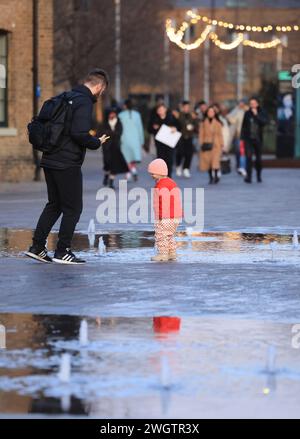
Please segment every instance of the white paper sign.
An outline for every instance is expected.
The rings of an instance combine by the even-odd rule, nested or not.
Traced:
[[[174,132],[171,127],[167,126],[168,125],[163,124],[157,134],[155,138],[158,141],[172,148],[176,147],[182,135],[180,132],[176,131]]]

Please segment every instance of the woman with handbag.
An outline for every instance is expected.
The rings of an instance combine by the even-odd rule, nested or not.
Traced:
[[[224,141],[222,131],[222,124],[218,119],[215,110],[213,106],[210,106],[206,112],[204,120],[200,125],[200,129],[199,138],[201,147],[200,151],[199,164],[200,171],[209,172],[209,184],[217,184],[220,180],[219,173],[221,165],[222,152],[224,145]]]

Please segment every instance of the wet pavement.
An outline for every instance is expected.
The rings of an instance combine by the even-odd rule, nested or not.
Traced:
[[[229,175],[224,176],[220,184],[209,186],[206,173],[200,173],[197,169],[197,159],[195,155],[193,163],[191,180],[174,177],[181,188],[205,188],[205,231],[248,231],[252,233],[259,231],[263,233],[280,233],[284,229],[288,234],[300,227],[299,221],[300,211],[299,195],[300,191],[300,169],[266,169],[263,174],[264,184],[246,185],[240,176],[234,171]],[[46,200],[46,193],[45,182],[37,183],[30,182],[21,184],[5,183],[0,183],[0,227],[6,227],[16,229],[30,229],[34,228]],[[101,153],[95,153],[89,152],[83,168],[84,180],[84,210],[78,226],[78,231],[86,232],[91,217],[96,219],[96,212],[100,202],[96,200],[97,191],[101,188],[103,177],[102,172]],[[137,184],[130,183],[128,189],[139,186],[148,190],[153,187],[153,181],[146,172],[147,164],[153,158],[148,156],[140,167],[140,178]],[[99,225],[99,229],[102,233],[107,230],[111,231],[129,229],[151,230],[153,226],[149,224],[138,224],[133,227],[131,224],[113,224]],[[232,164],[234,170],[234,162],[232,158]]]
[[[294,324],[300,324],[300,247],[292,244],[293,230],[300,232],[299,170],[266,170],[263,185],[246,186],[235,173],[223,178],[220,187],[207,187],[206,176],[198,174],[194,168],[192,181],[179,180],[181,187],[205,187],[205,233],[180,227],[177,239],[179,262],[159,264],[149,261],[154,253],[153,225],[96,225],[95,233],[87,234],[89,220],[95,217],[97,206],[96,195],[101,177],[96,155],[90,154],[85,169],[85,209],[74,240],[74,251],[87,260],[87,266],[77,267],[39,264],[23,256],[31,241],[33,225],[45,200],[45,188],[43,184],[2,185],[0,189],[0,416],[62,416],[110,418],[271,417],[299,417],[300,391],[300,350],[292,346]],[[149,189],[153,183],[147,175],[141,175],[140,185]],[[47,246],[53,252],[58,233],[52,233]],[[4,327],[6,338],[6,349],[1,349]]]
[[[58,314],[115,316],[142,317],[160,314],[197,316],[208,315],[241,316],[258,319],[268,318],[285,321],[300,321],[299,296],[300,247],[294,249],[291,235],[273,235],[229,233],[196,233],[191,237],[181,230],[177,236],[179,262],[157,264],[150,261],[154,251],[154,241],[152,232],[124,232],[102,235],[75,235],[74,248],[88,263],[83,267],[67,267],[54,264],[46,265],[25,258],[22,249],[28,247],[33,231],[23,231],[1,230],[0,263],[1,312],[27,312],[39,314]],[[98,245],[101,237],[107,250],[99,254]],[[55,248],[56,235],[50,235],[49,249]]]
[[[221,417],[299,417],[300,370],[299,350],[292,349],[292,326],[288,324],[235,319],[199,317],[192,318],[172,317],[138,318],[93,318],[62,316],[44,316],[25,314],[0,314],[0,323],[6,327],[7,349],[1,351],[0,362],[0,413],[25,415],[78,416],[104,418],[192,418]]]

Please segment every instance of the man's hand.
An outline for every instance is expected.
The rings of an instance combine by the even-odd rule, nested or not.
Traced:
[[[101,145],[104,145],[110,138],[110,136],[108,136],[104,135],[99,138],[99,139],[101,143]]]

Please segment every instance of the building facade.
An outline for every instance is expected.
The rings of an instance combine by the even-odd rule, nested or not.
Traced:
[[[184,78],[185,52],[167,39],[165,32],[165,22],[168,17],[175,20],[178,27],[185,19],[187,9],[196,8],[199,14],[223,21],[256,25],[300,25],[300,2],[295,0],[84,0],[0,0],[0,181],[17,181],[33,179],[34,167],[32,149],[28,143],[26,128],[28,122],[45,99],[72,86],[86,74],[89,69],[99,66],[107,70],[111,78],[111,86],[105,98],[104,106],[115,98],[116,72],[116,2],[121,1],[120,77],[122,98],[135,97],[141,109],[153,105],[156,95],[166,95],[174,107],[183,97],[185,87]],[[299,32],[291,32],[288,36],[287,47],[280,51],[276,49],[258,50],[245,46],[241,57],[237,50],[222,50],[211,43],[205,50],[203,45],[189,53],[189,96],[193,103],[208,96],[210,102],[224,102],[229,106],[233,105],[239,95],[245,97],[263,92],[267,95],[276,85],[278,69],[290,70],[293,64],[299,63],[299,51],[300,47]],[[200,23],[192,28],[191,42],[199,37],[205,26]],[[223,41],[230,42],[233,34],[224,29],[219,32]],[[265,41],[275,35],[253,35],[257,41]],[[34,21],[34,5],[39,7]],[[34,44],[36,36],[38,44]]]
[[[171,17],[179,26],[185,19],[187,9],[196,8],[199,14],[229,22],[250,24],[259,26],[267,24],[300,25],[300,2],[293,0],[173,0],[121,0],[121,72],[122,96],[135,95],[146,96],[158,94],[170,95],[172,104],[183,98],[184,84],[184,51],[165,38],[165,20]],[[65,0],[62,5],[56,7],[55,30],[55,86],[58,91],[71,84],[84,74],[88,66],[101,65],[108,70],[112,78],[111,99],[114,95],[115,67],[115,1],[107,0]],[[209,72],[204,71],[204,45],[190,52],[190,96],[192,101],[198,101],[208,94],[210,100],[224,102],[231,105],[241,93],[245,97],[259,92],[265,82],[276,81],[277,69],[290,70],[292,65],[299,61],[299,32],[291,32],[288,36],[288,47],[279,53],[278,49],[258,50],[244,46],[242,64],[238,69],[238,50],[222,50],[211,43],[208,49]],[[260,43],[281,35],[276,33],[262,34],[250,35]],[[192,29],[191,41],[197,40],[204,28],[204,24],[200,23]],[[225,42],[230,42],[233,36],[229,29],[221,31],[220,35]],[[62,2],[54,0],[57,5]]]
[[[35,64],[34,59],[34,0],[0,0],[0,131],[0,181],[17,181],[32,180],[34,175],[33,151],[28,142],[27,125],[34,113],[34,69],[38,75],[38,80],[36,90],[36,105],[53,94],[53,14],[52,1],[44,0],[39,0],[36,28],[38,33],[36,36],[39,41]]]

